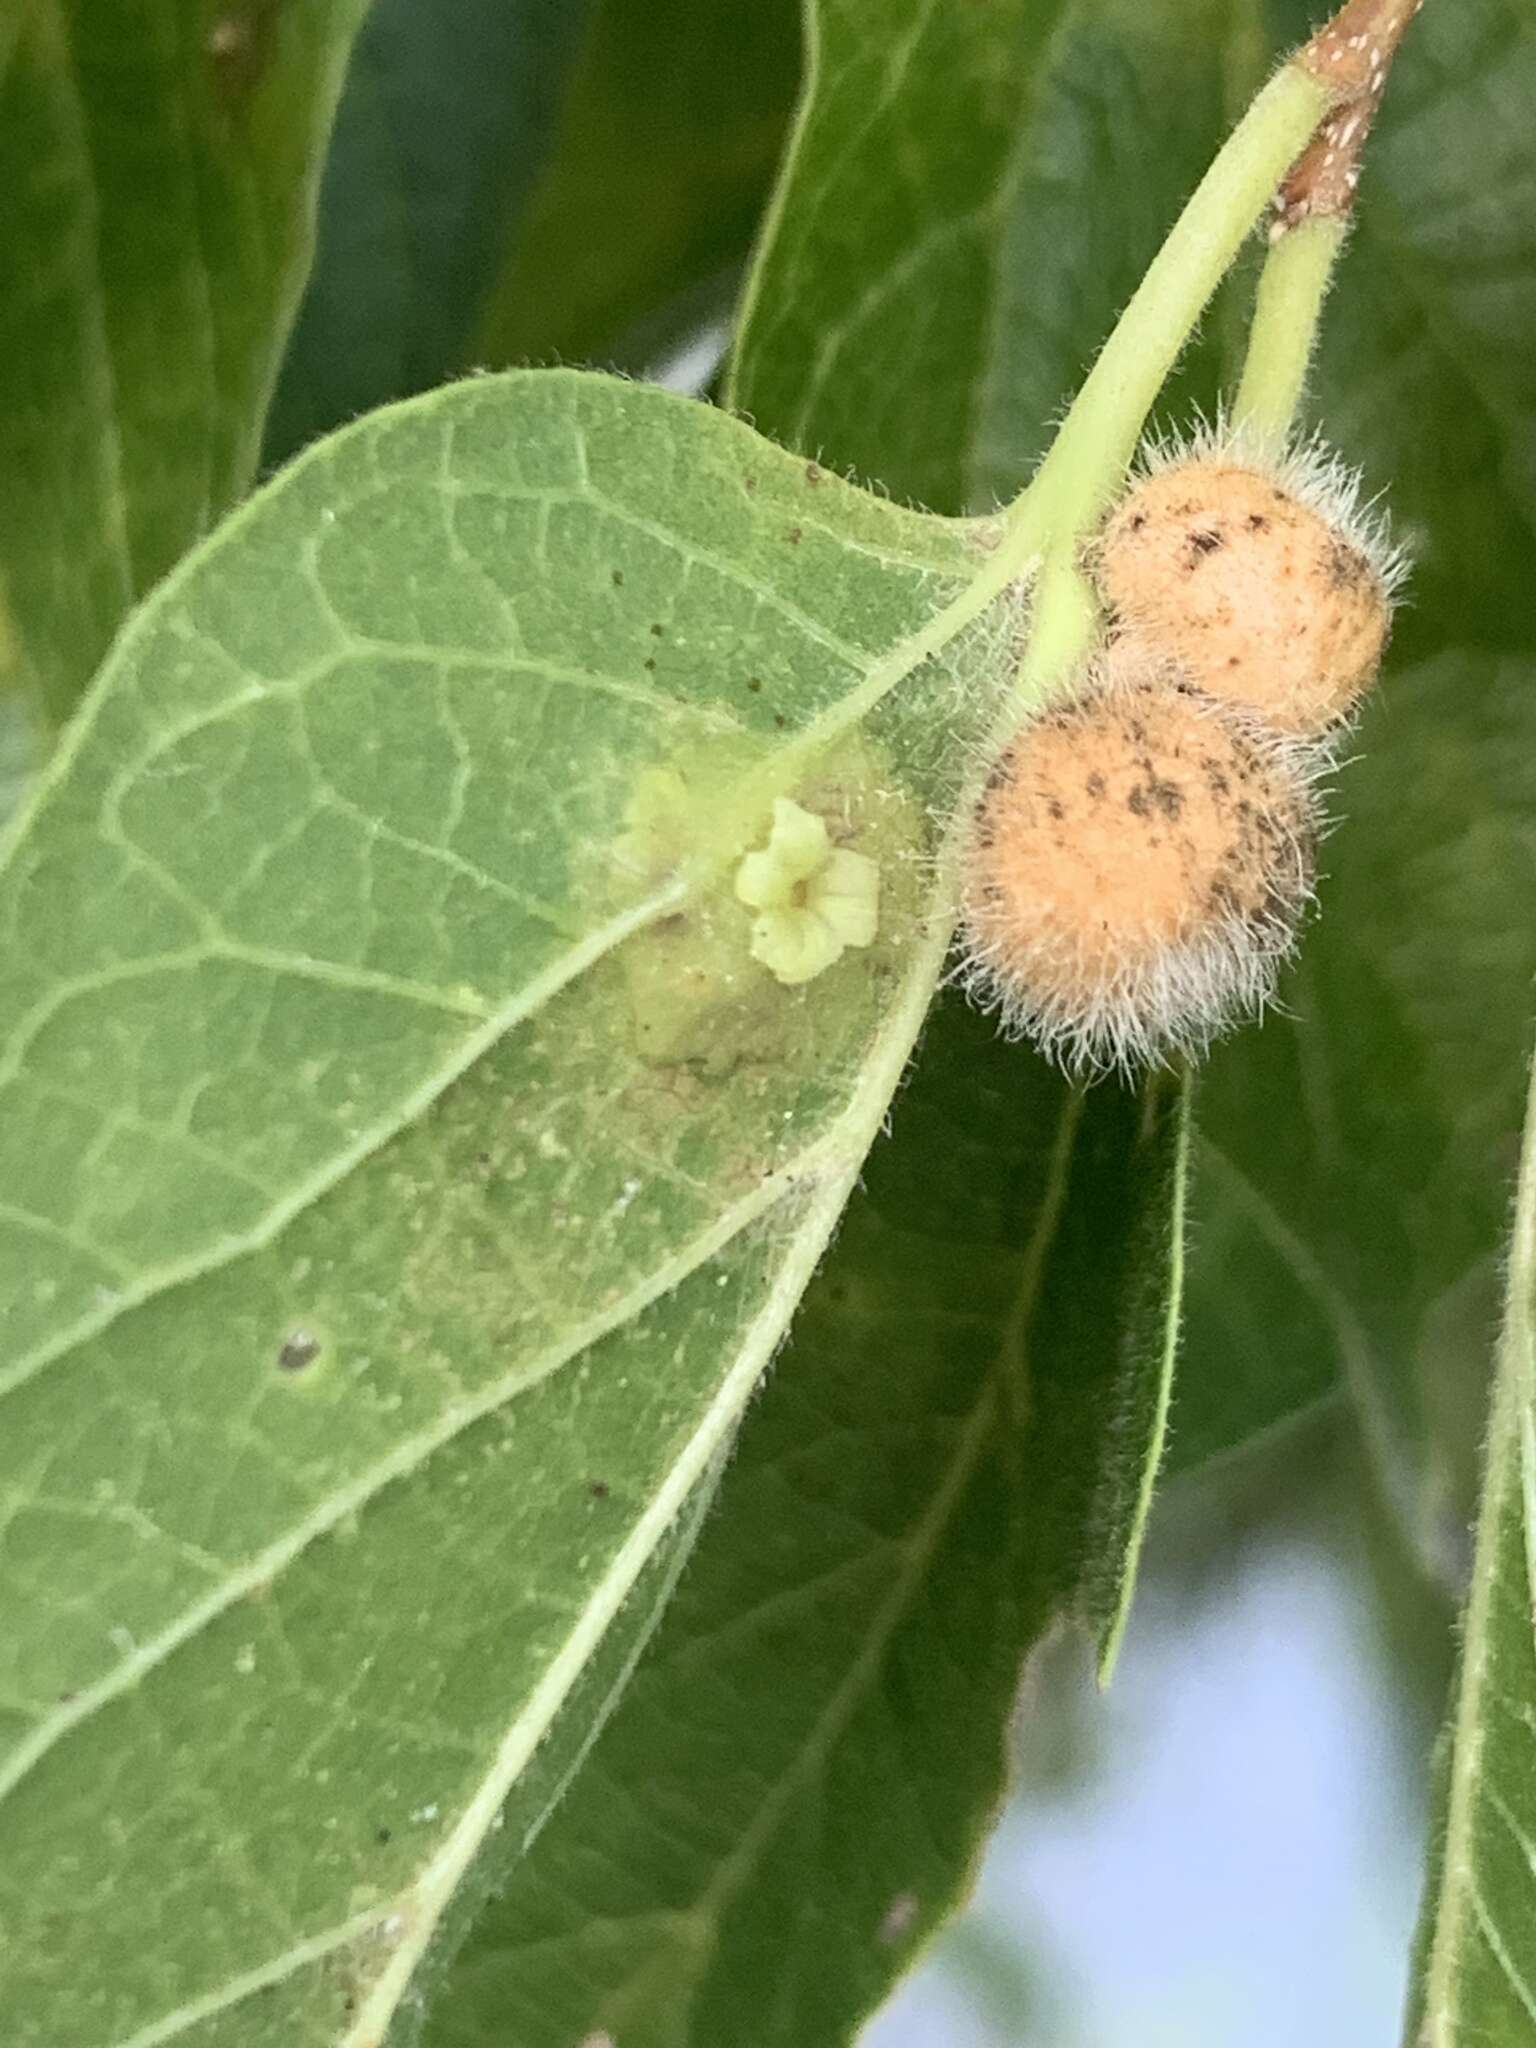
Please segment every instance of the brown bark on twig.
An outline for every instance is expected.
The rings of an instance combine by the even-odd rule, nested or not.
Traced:
[[[1353,205],[1365,142],[1382,99],[1391,63],[1407,27],[1422,5],[1422,0],[1348,0],[1332,21],[1299,52],[1294,60],[1339,97],[1323,120],[1311,143],[1294,164],[1276,195],[1269,237],[1275,241],[1310,217],[1347,216]]]

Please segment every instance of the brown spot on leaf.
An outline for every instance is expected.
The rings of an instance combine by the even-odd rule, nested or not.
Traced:
[[[279,1350],[277,1362],[280,1369],[291,1374],[302,1371],[314,1363],[321,1353],[321,1341],[312,1331],[301,1328],[293,1331],[285,1338]]]

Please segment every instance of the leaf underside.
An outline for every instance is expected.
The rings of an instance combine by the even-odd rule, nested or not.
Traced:
[[[8,2039],[35,2045],[259,2038],[274,1998],[294,2039],[363,2039],[398,2010],[442,1913],[687,1500],[699,1497],[836,1219],[925,1010],[947,933],[936,841],[985,713],[999,625],[970,589],[986,554],[976,533],[868,499],[702,406],[599,379],[535,373],[461,386],[362,423],[289,470],[164,585],[123,638],[13,841],[0,886],[4,944],[7,1389],[0,1685],[6,1735],[0,2001]],[[750,917],[729,895],[731,858],[761,837],[783,787],[882,863],[881,935],[806,988],[783,989],[747,956]],[[938,617],[933,660],[901,652]],[[90,1928],[90,1970],[60,1928]]]

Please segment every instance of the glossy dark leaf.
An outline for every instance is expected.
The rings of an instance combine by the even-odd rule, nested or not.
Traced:
[[[427,389],[468,366],[470,339],[545,163],[588,10],[582,0],[375,0],[355,49],[326,161],[314,263],[268,421],[264,458],[269,465],[373,406]]]

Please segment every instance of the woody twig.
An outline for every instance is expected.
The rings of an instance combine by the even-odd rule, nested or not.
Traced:
[[[1345,220],[1351,212],[1359,179],[1364,146],[1384,94],[1387,78],[1397,47],[1423,0],[1349,0],[1332,21],[1300,51],[1294,61],[1338,97],[1306,149],[1297,159],[1276,193],[1269,228],[1270,240],[1277,241],[1307,220],[1330,217]]]

